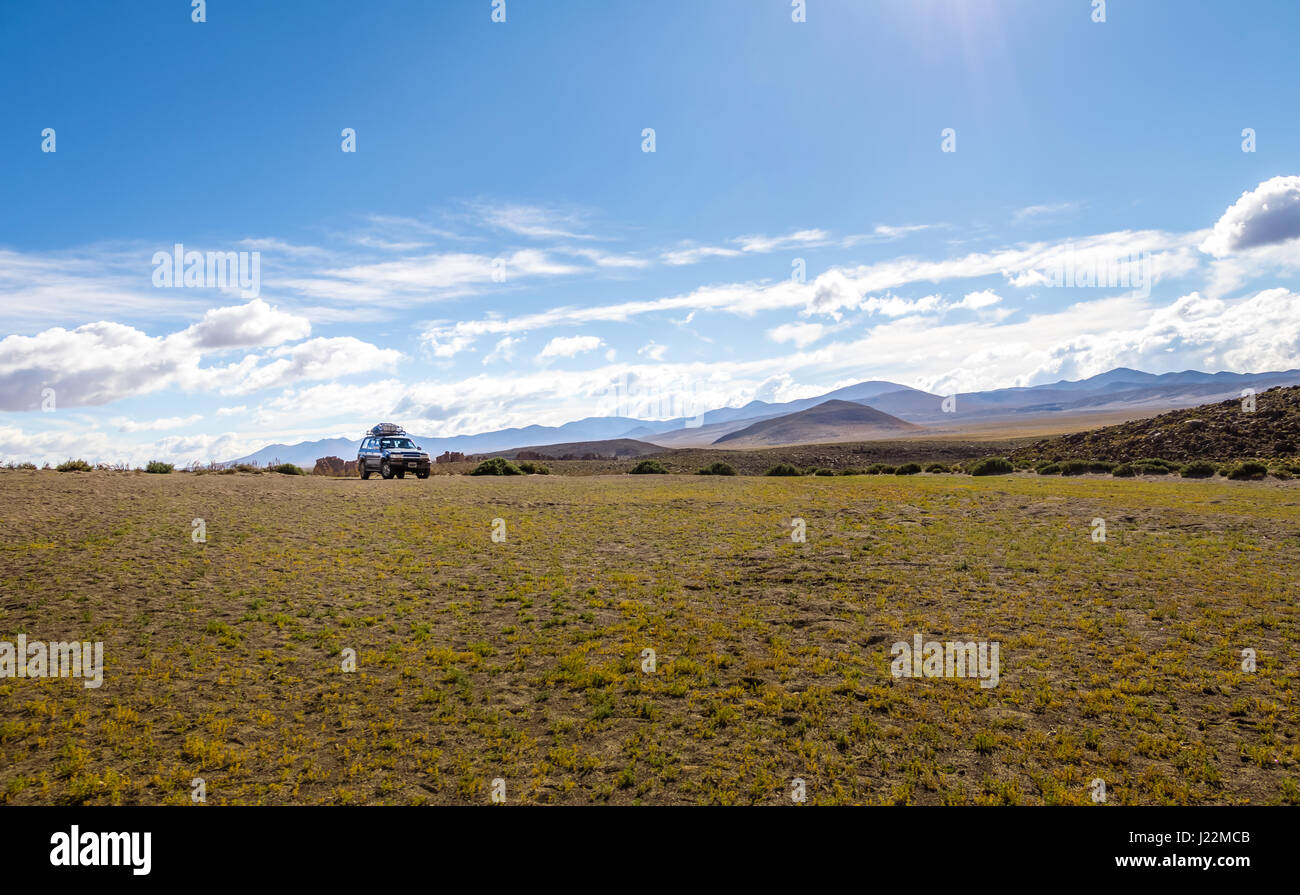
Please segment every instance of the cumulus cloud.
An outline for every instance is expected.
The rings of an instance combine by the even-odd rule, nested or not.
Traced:
[[[390,367],[401,355],[352,338],[311,340],[292,347],[276,348],[271,362],[262,366],[259,356],[250,354],[224,366],[201,367],[204,354],[244,346],[276,345],[310,330],[304,319],[279,312],[257,299],[248,304],[209,311],[199,323],[167,336],[151,336],[131,326],[110,322],[90,323],[71,330],[55,327],[31,336],[11,335],[0,341],[0,410],[30,410],[41,406],[46,389],[51,389],[56,408],[95,406],[173,386],[189,390],[224,389],[246,392],[303,379],[323,378]]]
[[[217,349],[267,347],[304,338],[311,333],[311,325],[307,319],[279,311],[259,298],[243,305],[208,310],[200,322],[190,327],[181,334],[199,349]]]
[[[1217,257],[1248,249],[1280,243],[1300,237],[1300,175],[1274,177],[1262,183],[1254,190],[1243,192],[1241,198],[1228,209],[1215,225],[1211,234],[1200,246],[1201,250]]]
[[[952,307],[977,310],[991,306],[1002,301],[1001,297],[991,290],[982,290],[966,294],[961,301],[956,303]]]
[[[401,353],[393,349],[382,349],[372,344],[350,337],[312,339],[297,345],[276,349],[272,354],[275,360],[243,371],[237,382],[226,390],[235,393],[247,393],[263,389],[283,386],[296,381],[330,379],[359,373],[392,369],[401,357]]]
[[[156,391],[175,381],[186,371],[196,369],[199,355],[162,338],[152,337],[132,327],[112,322],[98,322],[67,330],[57,326],[33,336],[12,335],[0,340],[0,410],[31,410],[41,405],[43,389],[52,388],[56,407],[92,406],[104,404],[122,397]]]

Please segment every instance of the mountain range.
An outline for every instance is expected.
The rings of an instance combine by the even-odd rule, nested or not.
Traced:
[[[960,434],[965,427],[1002,422],[1117,412],[1131,413],[1133,419],[1238,396],[1247,387],[1260,391],[1276,385],[1300,385],[1300,369],[1252,374],[1188,371],[1160,375],[1121,367],[1086,379],[943,396],[887,381],[868,381],[846,386],[815,397],[777,403],[754,400],[742,406],[712,409],[700,417],[652,420],[623,417],[590,417],[555,426],[532,425],[473,434],[438,437],[413,436],[432,456],[447,451],[474,455],[553,445],[629,439],[669,448],[705,446],[741,447],[894,437],[921,432]],[[293,444],[273,444],[226,464],[288,462],[309,467],[321,456],[354,456],[359,439],[324,439]],[[881,415],[860,414],[845,405],[867,406]],[[799,414],[830,402],[831,406],[807,417]]]

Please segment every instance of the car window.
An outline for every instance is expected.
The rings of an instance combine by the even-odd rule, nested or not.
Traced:
[[[374,439],[368,438],[363,441],[362,446],[362,450],[368,450],[373,448]]]
[[[391,438],[382,440],[382,447],[390,449],[410,449],[414,448],[414,444],[409,439],[401,438]]]

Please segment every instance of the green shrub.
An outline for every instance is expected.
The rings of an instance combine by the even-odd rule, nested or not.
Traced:
[[[1174,471],[1167,465],[1162,462],[1156,463],[1145,461],[1135,461],[1132,465],[1137,475],[1167,475]]]
[[[1118,464],[1111,461],[1097,460],[1089,461],[1089,471],[1096,474],[1110,474]]]
[[[764,474],[767,476],[799,476],[804,474],[800,468],[791,464],[785,463],[780,463],[768,469]]]
[[[1049,463],[1038,466],[1036,469],[1037,474],[1042,475],[1057,475],[1062,474],[1062,464],[1058,463]]]
[[[1261,479],[1267,475],[1268,471],[1267,467],[1262,463],[1251,461],[1243,462],[1232,468],[1228,474],[1228,478],[1236,480]]]
[[[479,463],[469,474],[474,476],[491,475],[522,475],[520,468],[502,457],[493,457]]]
[[[261,474],[262,470],[254,464],[238,464],[233,468],[239,472]]]
[[[1182,467],[1181,474],[1182,477],[1193,478],[1202,478],[1213,477],[1216,472],[1216,466],[1212,463],[1205,461],[1193,461]]]
[[[629,474],[668,474],[668,470],[657,460],[642,460],[629,470]]]
[[[862,469],[855,467],[847,467],[839,471],[839,475],[844,476],[855,476],[864,474]]]
[[[1281,467],[1277,467],[1269,470],[1268,473],[1271,476],[1280,480],[1289,480],[1294,476],[1286,469]]]
[[[735,469],[728,464],[722,461],[716,461],[698,470],[696,474],[703,475],[715,475],[732,476],[736,475]]]
[[[950,470],[945,464],[935,462],[937,463],[932,463],[925,467],[925,473],[948,473]]]
[[[1166,460],[1159,458],[1144,458],[1139,460],[1135,461],[1134,466],[1157,466],[1165,468],[1167,472],[1177,472],[1182,466],[1175,462]]]
[[[1014,471],[1012,463],[1004,457],[987,457],[977,461],[970,466],[969,474],[975,476],[1008,474]]]
[[[524,461],[519,464],[519,468],[524,474],[549,475],[551,471],[545,465],[532,461]]]
[[[825,468],[817,468],[811,473],[816,476],[834,476],[835,474],[834,470]]]
[[[57,471],[63,472],[72,471],[84,472],[92,469],[89,463],[81,459],[70,459],[56,466]]]
[[[1112,475],[1116,477],[1133,477],[1135,474],[1135,470],[1131,464],[1119,464],[1112,471]]]
[[[1060,474],[1063,476],[1078,475],[1089,472],[1089,462],[1080,460],[1066,460],[1059,464],[1060,468]]]
[[[174,469],[174,465],[172,464],[154,460],[155,461],[149,461],[144,470],[146,473],[159,474],[166,474],[171,473]]]
[[[875,463],[867,467],[864,473],[869,475],[884,474],[893,474],[896,470],[895,466],[881,463]]]
[[[287,475],[308,475],[307,471],[296,465],[291,463],[283,463],[271,467],[271,471]]]
[[[920,473],[922,469],[920,465],[913,462],[900,465],[895,471],[895,475],[912,475]]]

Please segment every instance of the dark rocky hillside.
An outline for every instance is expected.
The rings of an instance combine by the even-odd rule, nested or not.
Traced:
[[[1243,412],[1241,400],[1235,399],[1167,413],[1152,418],[1036,441],[1013,452],[1013,457],[1051,460],[1106,460],[1122,462],[1148,458],[1161,458],[1176,461],[1203,460],[1226,461],[1248,458],[1295,458],[1300,444],[1300,387],[1274,387],[1257,394],[1255,412]]]

